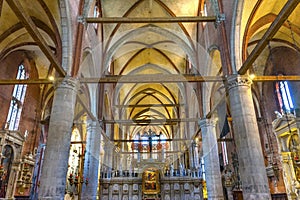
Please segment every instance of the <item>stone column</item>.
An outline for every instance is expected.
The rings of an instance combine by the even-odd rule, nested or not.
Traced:
[[[255,199],[256,200],[267,200],[271,199],[263,156],[256,116],[252,97],[251,88],[252,81],[248,76],[232,75],[228,77],[228,88],[230,103],[230,107],[233,123],[233,127],[235,135],[234,137],[237,149],[239,164],[239,170],[242,184],[243,198],[249,200]]]
[[[83,183],[81,199],[88,200],[92,200],[96,199],[97,195],[98,179],[99,166],[100,156],[100,152],[101,130],[99,123],[95,121],[91,122],[90,122],[87,128],[87,136],[86,151],[85,155],[84,172],[84,180],[88,179],[88,184]]]
[[[204,119],[199,122],[200,128],[201,126],[202,138],[202,143],[204,162],[206,182],[207,187],[208,199],[213,200],[223,200],[224,198],[223,193],[223,189],[222,185],[220,168],[218,151],[218,147],[216,133],[216,121],[212,119]]]
[[[51,114],[50,119],[48,135],[45,152],[43,165],[42,172],[40,180],[40,188],[38,194],[39,200],[49,199],[54,200],[60,200],[64,199],[66,183],[66,176],[68,168],[68,163],[72,129],[77,90],[78,90],[79,84],[78,80],[73,78],[67,77],[61,81],[56,83],[54,96]]]

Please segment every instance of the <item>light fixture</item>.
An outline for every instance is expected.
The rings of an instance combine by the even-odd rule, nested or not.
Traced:
[[[250,74],[249,76],[252,81],[256,76],[255,74]]]
[[[50,76],[47,78],[51,81],[54,81],[54,76]]]

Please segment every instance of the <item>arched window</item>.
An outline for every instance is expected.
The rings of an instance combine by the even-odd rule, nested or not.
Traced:
[[[99,1],[96,1],[94,8],[93,17],[97,18],[97,16],[98,18],[100,14],[100,10]],[[94,23],[93,25],[96,31],[97,31],[98,27],[98,23]]]
[[[10,130],[18,130],[19,126],[20,119],[22,108],[23,105],[26,92],[27,85],[22,85],[19,84],[15,85],[13,90],[12,97],[8,114],[6,122],[7,124],[6,128],[7,128]],[[22,63],[21,65],[19,65],[16,79],[19,80],[27,79],[28,77],[25,67]]]
[[[286,81],[278,81],[280,82],[276,82],[275,87],[277,98],[278,104],[282,113],[290,113],[294,111],[294,106],[291,95],[288,82]]]
[[[208,16],[207,9],[207,5],[205,0],[203,5],[203,9],[202,13],[203,11],[202,15],[204,16]]]
[[[206,1],[203,1],[203,7],[201,12],[202,16],[206,17],[207,15],[208,17],[208,10]],[[207,23],[208,22],[203,22],[203,26],[205,26]]]

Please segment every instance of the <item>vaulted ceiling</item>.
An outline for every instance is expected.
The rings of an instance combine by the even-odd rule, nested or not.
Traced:
[[[99,17],[119,20],[129,18],[149,19],[143,22],[99,23],[97,29],[98,33],[92,36],[87,30],[96,24],[85,23],[84,47],[90,46],[87,41],[94,37],[98,39],[98,43],[92,47],[93,56],[98,58],[99,62],[89,67],[98,68],[89,71],[100,71],[100,73],[83,73],[86,78],[121,77],[138,75],[142,77],[131,83],[119,81],[104,87],[111,90],[107,95],[109,107],[106,111],[112,113],[109,120],[114,120],[116,126],[128,133],[127,139],[133,138],[137,132],[142,132],[150,128],[162,133],[171,138],[176,138],[176,131],[180,132],[178,138],[183,138],[181,129],[188,123],[195,128],[189,129],[188,138],[192,137],[197,131],[197,119],[211,110],[204,110],[199,106],[205,103],[199,98],[200,90],[195,90],[197,83],[187,83],[186,74],[194,74],[206,76],[218,76],[223,75],[221,69],[223,52],[219,53],[217,58],[212,58],[207,43],[218,43],[218,37],[207,35],[211,31],[220,31],[214,22],[172,22],[165,19],[176,17],[199,17],[207,15],[212,17],[216,17],[215,7],[209,2],[207,8],[202,0],[120,0],[84,1],[80,15],[77,3],[82,1],[76,1],[66,4],[67,1],[39,0],[0,0],[0,61],[15,51],[22,50],[28,51],[35,60],[39,78],[44,79],[56,74],[62,77],[72,71],[61,64],[64,55],[74,55],[77,43],[70,43],[72,51],[67,52],[64,45],[66,35],[63,35],[64,18],[74,16],[68,27],[72,28],[68,36],[74,41],[78,38],[76,28],[80,22],[76,21],[77,17],[85,12],[89,18],[94,17],[94,7],[98,5]],[[280,46],[289,46],[299,51],[300,27],[299,19],[300,11],[298,1],[270,0],[254,0],[237,1],[223,0],[218,4],[220,13],[225,15],[225,28],[228,40],[227,46],[231,54],[240,58],[242,64],[257,45],[270,30],[271,24],[278,16],[285,20],[278,31],[273,31],[274,37],[268,38],[271,47]],[[265,63],[269,53],[265,44],[255,59],[255,70],[259,75],[263,75]],[[157,23],[150,22],[151,18],[160,18],[165,20]],[[212,95],[209,90],[204,98],[209,102]],[[284,8],[287,2],[295,2],[292,7]],[[291,10],[290,15],[285,9]],[[210,64],[211,60],[218,63]],[[125,139],[118,137],[114,139]],[[235,42],[231,41],[233,37]]]

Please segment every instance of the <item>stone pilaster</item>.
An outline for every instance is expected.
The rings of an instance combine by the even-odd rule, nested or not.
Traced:
[[[84,183],[82,187],[82,198],[80,199],[88,200],[92,200],[96,199],[97,195],[98,179],[99,166],[100,152],[101,129],[99,123],[94,121],[88,124],[87,131],[87,136],[86,151],[85,156],[84,171],[84,175],[85,181],[88,180],[88,184]]]
[[[228,83],[227,87],[229,94],[231,112],[233,123],[233,127],[235,135],[234,139],[237,147],[238,158],[239,162],[239,170],[242,183],[243,198],[249,200],[267,200],[271,199],[263,156],[256,116],[252,97],[251,88],[252,81],[248,76],[232,75],[228,77]]]
[[[208,199],[213,200],[224,200],[223,191],[221,177],[220,167],[219,160],[218,149],[216,133],[216,121],[212,119],[204,119],[199,122],[199,126],[201,127],[202,137],[202,143],[204,162],[206,182],[207,187]]]
[[[77,90],[78,90],[79,84],[78,80],[69,77],[65,77],[61,82],[57,82],[55,91],[50,119],[48,136],[46,146],[43,165],[42,172],[40,180],[40,188],[38,194],[40,200],[48,199],[55,200],[60,200],[64,199],[66,183],[66,177],[68,166],[68,162],[71,138],[71,134],[73,122]]]

